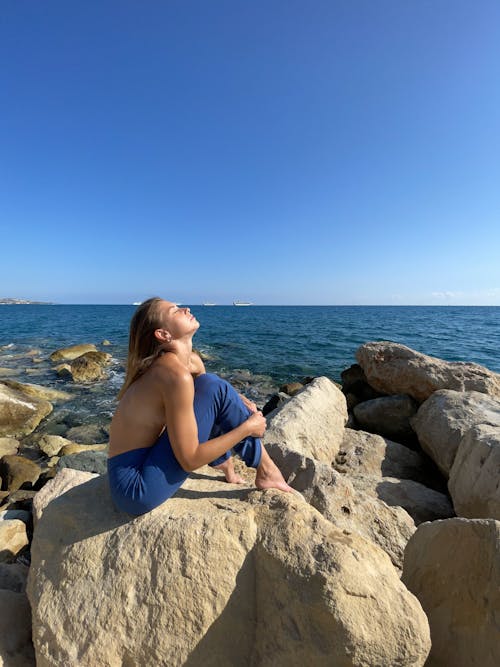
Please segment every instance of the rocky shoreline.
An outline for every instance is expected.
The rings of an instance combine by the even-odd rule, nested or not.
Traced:
[[[45,428],[55,407],[71,400],[72,382],[95,386],[105,377],[112,355],[88,343],[52,352],[53,371],[66,383],[64,390],[0,379],[0,598],[1,604],[0,665],[41,665],[320,665],[500,665],[497,619],[500,595],[500,375],[478,365],[443,361],[390,342],[369,342],[357,349],[356,363],[342,373],[342,385],[321,376],[282,386],[263,408],[269,419],[264,444],[298,495],[254,491],[250,471],[238,465],[249,486],[225,485],[209,467],[196,472],[175,497],[149,514],[133,519],[113,509],[106,486],[107,425],[73,425],[69,417],[60,432]]]

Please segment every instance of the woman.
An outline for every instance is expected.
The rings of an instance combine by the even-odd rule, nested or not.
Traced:
[[[126,379],[118,397],[120,401],[111,423],[108,465],[109,482],[113,501],[119,509],[134,515],[139,515],[151,510],[173,495],[193,470],[207,464],[222,468],[228,481],[237,481],[229,456],[232,448],[248,466],[256,468],[255,486],[260,489],[273,488],[292,491],[260,442],[267,422],[260,411],[251,412],[231,385],[214,374],[206,374],[200,357],[192,350],[192,339],[200,324],[188,309],[156,297],[147,300],[138,307],[131,321]]]

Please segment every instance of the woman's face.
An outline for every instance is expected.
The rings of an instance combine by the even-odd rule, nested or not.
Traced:
[[[195,316],[191,314],[189,307],[181,307],[169,301],[163,301],[161,305],[161,310],[164,328],[170,335],[173,340],[184,337],[188,334],[195,334],[200,325]]]

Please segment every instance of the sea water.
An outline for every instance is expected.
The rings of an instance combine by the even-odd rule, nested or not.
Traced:
[[[366,341],[387,340],[404,344],[420,352],[452,361],[473,361],[500,373],[500,307],[364,306],[218,306],[208,307],[194,305],[190,308],[201,324],[193,344],[207,356],[206,369],[221,374],[261,405],[284,382],[298,380],[305,376],[325,375],[339,382],[341,371],[355,362],[356,349]],[[123,380],[129,323],[136,306],[120,305],[2,305],[0,309],[0,369],[11,369],[16,373],[8,378],[71,390],[76,398],[63,409],[76,411],[82,421],[96,418],[108,420],[114,409],[116,394]],[[78,386],[58,378],[47,356],[56,349],[80,343],[93,343],[114,357],[106,380],[87,386]],[[112,343],[107,348],[99,345],[105,338]],[[32,363],[33,355],[44,361]]]

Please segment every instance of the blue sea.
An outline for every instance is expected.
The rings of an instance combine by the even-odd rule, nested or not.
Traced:
[[[194,306],[190,308],[201,324],[193,344],[208,356],[207,369],[221,374],[261,405],[282,383],[308,376],[325,375],[339,382],[341,371],[355,362],[355,353],[358,346],[367,341],[388,340],[404,344],[420,352],[452,361],[473,361],[500,373],[500,307],[362,306]],[[80,417],[75,421],[91,420],[105,422],[114,411],[116,394],[123,380],[129,322],[136,307],[125,305],[1,305],[0,310],[0,381],[4,377],[1,369],[11,369],[9,378],[73,391],[74,400],[56,409],[65,411],[72,410]],[[61,347],[89,342],[114,355],[108,379],[91,386],[74,386],[57,377],[47,356]],[[106,338],[112,345],[101,348],[100,344]],[[43,362],[33,363],[32,357],[42,358]]]

